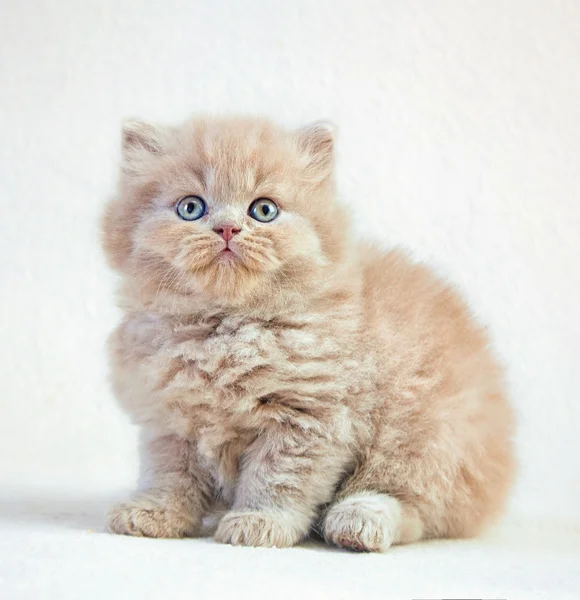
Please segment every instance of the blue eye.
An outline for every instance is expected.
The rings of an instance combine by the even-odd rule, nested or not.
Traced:
[[[176,206],[176,212],[181,219],[188,221],[192,221],[200,219],[206,212],[206,205],[204,200],[197,196],[188,196],[181,199]]]
[[[275,202],[267,198],[258,198],[251,203],[249,210],[249,215],[256,220],[262,222],[269,222],[274,220],[278,216],[279,210]]]

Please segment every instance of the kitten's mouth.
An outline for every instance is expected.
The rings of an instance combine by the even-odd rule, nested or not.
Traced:
[[[221,258],[233,258],[238,255],[234,252],[234,250],[228,245],[230,244],[226,243],[226,246],[220,251],[218,256]]]

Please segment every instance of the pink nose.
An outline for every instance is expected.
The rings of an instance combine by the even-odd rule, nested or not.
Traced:
[[[231,240],[233,236],[239,233],[242,230],[232,225],[226,225],[222,226],[219,226],[212,229],[223,238],[227,242]]]

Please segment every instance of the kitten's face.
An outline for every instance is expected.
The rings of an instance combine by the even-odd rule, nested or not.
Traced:
[[[223,305],[238,304],[272,293],[287,294],[309,286],[341,257],[346,236],[344,217],[332,194],[332,135],[327,127],[316,125],[297,132],[286,132],[265,121],[229,119],[192,121],[178,128],[161,128],[134,122],[127,125],[124,132],[124,162],[120,193],[109,205],[105,220],[105,247],[114,266],[136,280],[137,284],[155,290],[156,296],[197,294]]]

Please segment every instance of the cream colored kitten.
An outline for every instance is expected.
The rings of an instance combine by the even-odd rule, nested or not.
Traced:
[[[195,119],[175,128],[131,122],[125,126],[122,175],[118,193],[108,206],[104,222],[104,244],[111,265],[123,276],[119,302],[125,317],[110,339],[113,386],[120,403],[142,429],[143,455],[141,489],[132,500],[111,510],[107,526],[115,533],[155,537],[200,535],[202,519],[220,500],[229,508],[214,534],[219,542],[258,546],[292,546],[317,527],[330,543],[356,550],[384,551],[393,544],[435,537],[476,535],[502,508],[512,477],[512,414],[503,394],[500,369],[487,347],[487,339],[454,291],[399,252],[386,253],[351,239],[348,214],[336,199],[333,183],[333,136],[330,127],[318,123],[296,132],[286,131],[263,119]]]

